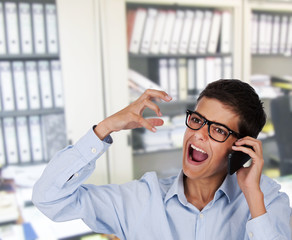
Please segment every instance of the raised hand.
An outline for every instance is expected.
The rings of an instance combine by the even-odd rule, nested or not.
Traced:
[[[111,133],[114,132],[127,129],[131,129],[143,127],[153,132],[157,131],[156,130],[156,126],[160,126],[163,125],[163,120],[158,118],[152,118],[146,119],[142,117],[143,112],[147,107],[154,111],[158,117],[163,116],[159,108],[152,100],[155,99],[159,101],[162,100],[168,102],[172,99],[166,92],[152,89],[148,89],[135,101],[123,109],[116,113],[108,117],[98,124],[94,130],[98,137],[102,139]]]

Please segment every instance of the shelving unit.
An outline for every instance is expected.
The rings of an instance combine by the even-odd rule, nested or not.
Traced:
[[[67,146],[67,141],[65,124],[63,87],[59,51],[57,16],[56,5],[54,0],[48,0],[44,1],[0,1],[1,11],[1,32],[5,35],[1,37],[0,69],[1,81],[1,109],[0,113],[1,123],[1,159],[0,163],[5,166],[14,165],[26,165],[47,162],[57,150]],[[47,84],[45,88],[43,84]],[[8,89],[11,95],[8,94]]]

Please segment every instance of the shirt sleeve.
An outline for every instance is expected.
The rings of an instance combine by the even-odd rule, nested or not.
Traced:
[[[291,239],[290,220],[291,213],[291,209],[289,205],[289,200],[288,196],[284,193],[278,191],[278,197],[273,200],[267,207],[267,213],[255,218],[248,221],[246,227],[248,239],[253,240],[259,240],[264,239],[269,240],[286,240]]]
[[[103,142],[98,138],[92,128],[73,146],[69,146],[57,153],[48,164],[42,175],[34,186],[33,191],[32,200],[35,206],[48,217],[54,221],[66,221],[81,218],[93,231],[105,233],[114,233],[118,236],[122,236],[122,230],[119,218],[119,206],[122,205],[119,195],[119,188],[115,185],[97,186],[89,184],[82,184],[91,174],[94,170],[96,161],[107,149],[112,141],[109,135]]]

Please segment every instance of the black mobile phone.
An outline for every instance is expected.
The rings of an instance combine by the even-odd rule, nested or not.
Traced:
[[[241,151],[232,151],[228,156],[228,173],[231,175],[241,168],[250,158],[251,157],[247,154]],[[253,150],[252,146],[244,145],[242,146],[249,148]]]

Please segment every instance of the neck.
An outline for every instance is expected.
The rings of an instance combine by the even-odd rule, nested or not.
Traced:
[[[217,178],[210,181],[210,179],[191,179],[184,175],[184,189],[185,195],[189,203],[193,204],[195,207],[201,211],[214,197],[215,193],[219,187],[220,187],[224,180],[226,176],[226,175],[218,177]]]

